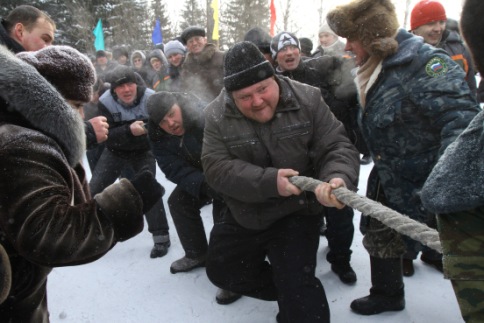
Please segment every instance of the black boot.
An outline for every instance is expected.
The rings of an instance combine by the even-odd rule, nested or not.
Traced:
[[[388,311],[400,311],[405,308],[404,289],[401,258],[388,258],[384,259],[380,258],[370,257],[371,268],[372,286],[370,290],[370,295],[354,300],[351,304],[351,309],[358,314],[367,315],[377,314]]]

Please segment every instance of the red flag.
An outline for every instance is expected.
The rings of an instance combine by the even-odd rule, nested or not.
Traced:
[[[276,11],[274,3],[274,0],[271,0],[270,5],[270,11],[271,15],[270,20],[270,36],[273,37],[274,35],[274,29],[276,18]]]

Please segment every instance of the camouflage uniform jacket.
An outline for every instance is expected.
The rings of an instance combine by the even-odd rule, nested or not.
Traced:
[[[388,207],[421,221],[425,220],[428,212],[422,206],[418,193],[436,162],[447,146],[460,134],[479,111],[474,96],[464,79],[465,73],[445,52],[423,43],[422,38],[413,36],[404,30],[400,30],[396,38],[399,44],[398,52],[383,61],[381,72],[367,94],[366,108],[359,114],[359,124],[373,159],[375,169],[370,176],[369,183],[377,183],[374,177],[379,177],[379,185],[369,185],[367,195],[374,199],[378,198],[377,193],[380,185],[385,194]]]

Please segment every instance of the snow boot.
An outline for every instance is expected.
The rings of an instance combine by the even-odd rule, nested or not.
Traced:
[[[216,297],[216,302],[221,305],[227,305],[232,303],[239,299],[242,295],[226,290],[220,288],[217,290]]]
[[[170,267],[170,271],[173,275],[174,274],[181,272],[186,272],[191,271],[191,270],[196,268],[205,266],[206,256],[204,256],[206,255],[198,257],[192,258],[186,256],[173,262]]]
[[[388,311],[400,311],[405,308],[404,289],[402,269],[402,262],[401,258],[382,258],[370,257],[371,268],[372,286],[370,290],[370,295],[354,300],[351,304],[351,309],[355,312],[362,315],[370,315],[377,314]]]
[[[356,282],[357,281],[357,277],[348,260],[345,262],[338,262],[331,264],[331,270],[336,273],[341,281],[346,284],[352,284]]]
[[[150,258],[156,258],[165,256],[168,252],[168,249],[171,245],[171,243],[168,235],[155,235],[157,236],[153,236],[154,244],[150,254]]]

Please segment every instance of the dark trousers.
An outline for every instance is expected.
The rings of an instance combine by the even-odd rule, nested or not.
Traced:
[[[354,223],[353,225],[354,210],[347,206],[342,209],[332,208],[325,208],[325,216],[327,224],[327,229],[325,235],[328,242],[329,251],[327,255],[327,259],[329,263],[349,262],[352,252],[350,248],[353,240],[354,232]]]
[[[190,194],[177,185],[168,199],[168,204],[172,218],[176,228],[178,236],[187,257],[194,258],[206,255],[208,247],[204,226],[201,216],[201,208],[213,201],[210,198],[199,198]],[[218,222],[220,217],[221,208],[223,204],[222,200],[214,199],[213,202],[213,219],[214,223]]]
[[[329,308],[324,289],[319,279],[315,277],[316,258],[319,242],[319,215],[290,215],[278,221],[266,230],[251,230],[241,227],[232,217],[227,208],[223,221],[215,224],[210,236],[207,264],[207,276],[217,287],[259,299],[272,301],[277,299],[279,307],[279,315],[281,322],[329,322]]]
[[[132,170],[136,174],[146,169],[156,175],[156,162],[154,157],[150,151],[143,153],[131,158],[122,158],[114,154],[107,149],[104,149],[102,154],[97,163],[94,169],[90,183],[89,183],[92,196],[102,191],[108,186],[115,182],[122,173],[127,170]],[[162,198],[145,214],[149,231],[153,236],[168,235],[169,227],[164,206]]]

